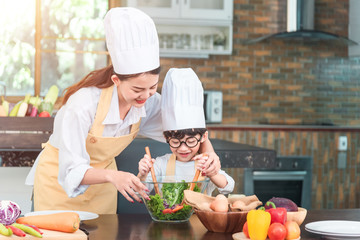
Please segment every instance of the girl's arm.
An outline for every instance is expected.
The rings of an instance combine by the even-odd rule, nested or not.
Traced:
[[[219,173],[211,177],[209,177],[212,182],[219,188],[224,188],[228,183],[228,182],[225,176],[221,174],[220,175]]]

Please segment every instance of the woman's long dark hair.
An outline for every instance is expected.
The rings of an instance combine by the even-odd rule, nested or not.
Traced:
[[[120,80],[124,80],[141,75],[143,73],[133,74],[129,74],[123,75],[115,73],[112,65],[107,66],[107,67],[97,70],[91,72],[78,82],[69,87],[64,90],[65,93],[63,98],[62,105],[65,105],[70,96],[80,89],[85,87],[89,87],[94,86],[100,88],[105,88],[109,87],[113,85],[111,78],[112,75],[116,74]],[[147,73],[154,75],[158,75],[160,73],[161,67],[159,67],[155,69],[144,73]]]

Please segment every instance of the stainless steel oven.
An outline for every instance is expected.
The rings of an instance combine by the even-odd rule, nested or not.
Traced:
[[[312,158],[304,156],[289,156],[285,157],[277,157],[275,161],[275,168],[246,168],[244,171],[244,191],[245,195],[250,195],[254,194],[264,203],[272,197],[283,197],[288,198],[295,202],[299,206],[303,207],[307,209],[311,209],[311,190],[312,168]]]

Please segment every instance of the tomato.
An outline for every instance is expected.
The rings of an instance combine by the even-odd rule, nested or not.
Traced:
[[[287,235],[287,230],[285,226],[283,224],[279,223],[272,223],[269,228],[268,232],[268,236],[270,240],[284,240]]]
[[[299,225],[294,221],[287,221],[285,224],[286,229],[287,231],[286,240],[291,240],[299,238],[300,236],[301,231]]]
[[[243,231],[244,235],[248,238],[250,238],[248,230],[248,225],[246,221],[245,224],[243,226]]]
[[[46,111],[44,111],[40,113],[39,116],[40,117],[50,117],[50,114]]]

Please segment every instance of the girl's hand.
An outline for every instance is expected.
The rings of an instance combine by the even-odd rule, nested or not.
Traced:
[[[150,171],[155,161],[155,159],[150,159],[149,155],[145,154],[143,158],[139,161],[139,168],[138,166],[139,172],[138,177],[141,178],[146,177]]]
[[[110,181],[117,189],[128,201],[133,202],[134,202],[133,198],[134,199],[139,202],[142,202],[140,198],[136,195],[136,192],[140,194],[143,197],[148,200],[151,200],[145,192],[149,192],[149,191],[146,186],[142,183],[141,183],[140,179],[133,174],[128,172],[118,171],[113,171],[110,177]]]
[[[221,164],[218,155],[214,152],[205,152],[207,153],[200,154],[194,157],[193,160],[199,160],[197,168],[202,171],[202,175],[205,176],[210,177],[214,176],[218,173],[221,168]]]

